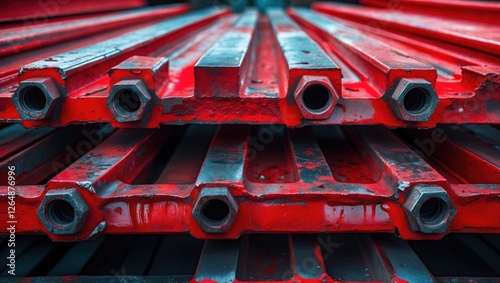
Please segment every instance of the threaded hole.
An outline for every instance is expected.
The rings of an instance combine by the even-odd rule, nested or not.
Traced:
[[[228,204],[226,202],[219,199],[211,199],[203,205],[201,212],[202,212],[203,219],[207,222],[211,224],[217,224],[224,221],[229,215],[229,211],[230,211]]]
[[[405,95],[403,104],[405,110],[410,114],[420,114],[426,111],[430,104],[431,97],[427,90],[417,87],[412,89]]]
[[[75,212],[73,206],[65,200],[55,200],[50,202],[47,206],[46,211],[46,215],[49,221],[53,223],[58,226],[66,226],[70,224],[74,221],[75,217]]]
[[[22,95],[21,101],[24,107],[25,108],[30,111],[35,111],[33,112],[42,111],[46,106],[47,102],[45,94],[39,87],[31,86],[27,87],[26,87],[22,90],[21,97]]]
[[[115,99],[115,106],[118,111],[125,114],[128,114],[136,112],[140,108],[141,102],[137,93],[131,90],[121,90],[117,95]]]
[[[447,216],[448,212],[447,205],[445,201],[439,198],[431,198],[424,202],[421,207],[419,213],[420,218],[423,223],[431,226],[440,224]]]
[[[331,102],[331,95],[329,90],[325,86],[318,84],[313,84],[305,89],[302,96],[303,104],[307,110],[313,113],[316,112],[321,112],[330,106]]]

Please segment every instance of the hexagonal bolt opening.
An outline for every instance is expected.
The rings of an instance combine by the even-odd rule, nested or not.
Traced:
[[[19,94],[20,96],[20,102],[23,108],[29,111],[34,112],[41,112],[47,105],[47,100],[45,94],[41,88],[34,86],[27,86],[22,89]]]
[[[431,118],[439,103],[439,99],[433,86],[429,81],[423,79],[413,78],[400,78],[393,87],[390,88],[386,94],[390,106],[395,115],[401,120],[411,122],[426,122]]]
[[[431,226],[435,226],[439,225],[446,220],[449,214],[448,207],[445,201],[439,198],[434,197],[427,200],[423,203],[419,211],[420,220],[423,224]]]
[[[442,187],[434,185],[415,185],[407,196],[406,200],[403,206],[411,227],[415,231],[426,233],[442,233],[446,232],[457,212],[455,207],[447,192]]]
[[[219,187],[215,188],[203,188],[200,192],[194,204],[192,212],[194,219],[203,231],[207,233],[226,233],[232,224],[238,212],[238,204],[228,189],[223,187]]]
[[[45,216],[47,220],[51,222],[54,226],[59,227],[65,227],[71,225],[75,219],[75,209],[70,203],[66,201],[61,199],[57,199],[52,201],[48,203],[45,209]]]
[[[331,106],[332,102],[332,95],[327,87],[320,84],[313,84],[304,89],[302,97],[302,102],[307,111],[311,112],[313,114],[319,114]]]
[[[428,91],[423,88],[415,87],[407,92],[403,100],[403,107],[406,112],[411,115],[419,115],[425,112],[430,107],[431,103],[431,96]]]
[[[38,77],[21,81],[11,99],[22,120],[42,120],[50,117],[60,103],[61,97],[61,93],[56,82],[52,78],[42,77]]]
[[[132,114],[136,112],[140,109],[141,105],[141,102],[139,96],[136,92],[129,89],[125,89],[120,91],[119,91],[115,97],[114,96],[113,104],[116,110],[122,114],[123,115],[128,115]]]
[[[85,200],[76,188],[64,188],[60,189],[55,189],[47,192],[37,211],[38,216],[48,231],[48,232],[59,235],[72,235],[78,233],[85,225],[90,210]]]
[[[201,212],[202,221],[203,221],[209,226],[213,226],[222,224],[229,218],[230,210],[228,203],[220,199],[211,199],[205,203],[202,207]]]

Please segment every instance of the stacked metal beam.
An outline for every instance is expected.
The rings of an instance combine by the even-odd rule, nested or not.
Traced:
[[[0,211],[7,211],[15,189],[16,233],[44,233],[54,241],[81,241],[116,234],[189,233],[198,239],[208,239],[205,249],[218,248],[216,239],[235,239],[249,233],[391,232],[404,239],[437,240],[449,233],[500,233],[500,40],[494,14],[500,10],[500,4],[472,4],[466,1],[442,3],[432,0],[402,1],[386,7],[381,0],[364,0],[374,7],[316,3],[310,8],[268,9],[266,16],[251,8],[238,15],[223,6],[194,11],[183,5],[51,18],[43,23],[5,22],[0,31],[0,144],[0,170],[5,177],[15,170],[15,187],[7,177],[0,180]],[[374,254],[388,257],[373,263],[384,266],[383,278],[393,277],[391,253],[367,237],[362,241]],[[202,257],[194,281],[204,281],[203,272],[211,266]],[[325,275],[323,263],[310,279],[338,280]],[[8,214],[0,214],[0,228],[5,228]],[[249,281],[232,273],[223,279]],[[295,278],[305,279],[300,270],[294,270]],[[300,247],[295,259],[302,256]]]
[[[338,127],[286,130],[280,127],[212,126],[193,125],[186,128],[168,127],[152,130],[71,127],[55,130],[26,130],[14,125],[0,130],[2,147],[1,172],[6,175],[9,166],[16,166],[18,190],[16,204],[23,217],[18,226],[18,232],[43,231],[55,241],[85,240],[100,234],[154,233],[188,232],[199,238],[235,238],[246,232],[394,232],[406,239],[439,239],[447,232],[500,232],[498,212],[500,208],[498,185],[500,168],[498,142],[499,130],[488,126],[469,128],[440,127],[433,130],[405,130],[393,132],[381,127]],[[79,225],[57,226],[51,221],[67,202],[75,208],[75,216],[67,221]],[[8,210],[6,186],[4,192],[0,209]],[[432,136],[438,136],[443,140],[433,141]],[[0,184],[8,186],[6,178]],[[427,156],[429,150],[435,151]]]
[[[19,236],[19,249],[24,251],[19,258],[18,275],[30,277],[19,282],[78,282],[82,283],[137,282],[350,282],[475,282],[483,283],[496,282],[494,277],[499,271],[499,235],[485,234],[464,234],[450,235],[440,241],[404,241],[392,235],[376,234],[346,234],[336,233],[317,235],[286,235],[282,234],[268,235],[257,234],[244,236],[237,240],[220,241],[216,240],[201,240],[181,235],[117,235],[100,237],[94,241],[70,243],[54,243],[45,237],[37,236]],[[18,282],[12,278],[0,277],[1,283]],[[0,266],[0,276],[8,275],[6,267]],[[0,254],[4,254],[7,250],[0,248]]]
[[[137,26],[128,27],[129,32],[102,32],[126,24],[132,24],[147,17],[151,20],[184,11],[182,7],[121,14],[74,21],[36,25],[27,30],[20,26],[5,30],[3,38],[0,100],[3,110],[0,114],[1,121],[20,121],[25,127],[58,126],[86,122],[107,122],[118,128],[155,128],[162,124],[215,123],[283,124],[290,126],[348,124],[379,124],[391,127],[432,127],[438,124],[499,123],[498,83],[500,46],[497,36],[497,25],[427,15],[415,15],[395,10],[320,4],[315,4],[312,9],[269,10],[267,17],[249,9],[241,15],[231,14],[225,9],[211,9],[194,12],[141,28]],[[41,47],[91,34],[98,34],[91,39],[68,42],[61,46]],[[27,54],[16,52],[33,50]]]

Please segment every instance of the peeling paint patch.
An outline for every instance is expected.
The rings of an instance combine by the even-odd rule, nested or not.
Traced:
[[[397,185],[397,190],[402,191],[406,191],[404,190],[410,186],[410,183],[406,181],[399,181]]]

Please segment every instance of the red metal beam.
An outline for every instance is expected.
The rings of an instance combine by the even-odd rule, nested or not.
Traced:
[[[412,21],[408,21],[408,14],[398,11],[387,9],[383,9],[326,3],[316,3],[311,7],[315,10],[337,16],[357,22],[379,26],[385,29],[393,29],[416,34],[421,36],[435,39],[435,40],[448,42],[495,55],[500,55],[500,43],[497,38],[497,26],[476,23],[472,25],[468,22],[457,20],[452,20],[424,15],[412,15]],[[471,26],[465,29],[464,26]]]
[[[15,89],[18,85],[18,72],[20,67],[34,62],[48,58],[55,55],[107,40],[141,28],[149,26],[161,20],[158,19],[151,21],[145,19],[142,23],[131,26],[126,26],[116,27],[115,29],[81,38],[75,39],[71,41],[39,48],[7,56],[0,59],[0,63],[2,67],[0,70],[0,87],[3,91],[6,89]],[[0,96],[6,94],[1,92],[0,92]]]
[[[404,131],[402,140],[388,130],[380,127],[313,129],[284,130],[278,126],[256,128],[220,126],[214,135],[212,126],[191,126],[186,131],[173,127],[156,130],[119,130],[106,139],[109,130],[67,128],[46,136],[33,145],[17,149],[17,154],[8,153],[1,162],[15,165],[21,185],[17,186],[16,204],[19,214],[17,233],[45,232],[55,241],[84,240],[99,234],[148,233],[174,233],[189,232],[198,238],[235,238],[247,232],[394,232],[406,239],[437,239],[450,232],[499,232],[498,187],[500,183],[500,169],[498,149],[494,144],[484,142],[477,136],[447,129]],[[47,204],[58,199],[68,201],[87,217],[80,218],[81,228],[74,230],[54,229],[51,218],[41,221],[43,211],[53,209]],[[0,187],[0,210],[7,205],[8,187]],[[83,140],[67,147],[53,146],[55,141],[67,142],[78,138],[83,135]],[[37,178],[22,173],[44,165],[44,170],[36,170]],[[481,175],[472,174],[469,165],[485,174]],[[337,146],[344,156],[335,154],[331,145]],[[193,151],[193,144],[200,144],[200,149]],[[442,220],[432,223],[432,216]],[[40,152],[47,152],[40,158]]]
[[[434,15],[440,17],[444,17],[452,19],[469,20],[475,23],[482,22],[494,25],[498,25],[498,15],[500,12],[500,4],[494,2],[454,0],[450,1],[428,0],[400,0],[396,2],[390,2],[382,0],[361,0],[360,3],[364,5],[382,8],[389,10],[395,10],[405,12],[414,12],[427,15]]]
[[[246,72],[252,62],[250,56],[250,51],[259,15],[258,11],[252,9],[246,11],[238,20],[230,31],[226,32],[222,38],[197,62],[194,69],[195,83],[195,95],[198,97],[240,97],[240,90],[244,90],[245,83],[247,76]]]
[[[42,236],[18,236],[16,243],[16,251],[21,251],[16,257],[16,266],[24,266],[16,269],[16,275],[29,282],[50,281],[68,281],[82,283],[106,283],[112,281],[128,281],[167,282],[171,281],[196,282],[308,282],[312,283],[357,282],[469,282],[485,283],[498,281],[499,268],[497,264],[500,254],[491,246],[497,246],[498,235],[486,234],[469,234],[451,235],[440,241],[404,241],[392,235],[342,233],[326,234],[264,234],[247,235],[238,240],[197,240],[188,235],[120,235],[101,237],[95,240],[75,243],[55,243]],[[7,255],[10,248],[5,245],[0,251]],[[1,275],[8,276],[8,269],[4,269]],[[60,250],[66,251],[62,255],[54,256]]]
[[[336,52],[345,59],[360,76],[370,81],[373,85],[380,93],[384,93],[387,88],[393,85],[398,78],[419,78],[424,79],[434,85],[437,76],[436,71],[432,66],[416,59],[404,53],[395,52],[391,47],[375,39],[368,36],[362,32],[330,19],[317,14],[309,10],[290,10],[291,15],[301,24],[326,38]]]
[[[88,0],[84,2],[68,0],[42,0],[38,1],[26,0],[19,0],[17,1],[13,1],[5,2],[3,8],[0,12],[0,22],[11,21],[31,21],[36,23],[45,21],[50,18],[66,15],[71,15],[97,12],[121,10],[140,7],[147,4],[147,0],[110,0],[106,1],[94,0]]]
[[[147,8],[128,11],[108,15],[88,16],[84,17],[79,20],[72,19],[53,22],[46,24],[42,24],[17,27],[17,28],[4,29],[0,31],[0,56],[4,56],[38,48],[53,44],[104,32],[119,27],[126,25],[133,25],[145,21],[149,21],[177,15],[189,11],[189,5],[178,4],[164,7]]]
[[[38,77],[47,77],[51,78],[63,89],[66,94],[70,94],[76,90],[106,75],[106,71],[129,57],[132,53],[135,55],[146,55],[157,49],[162,45],[167,44],[191,32],[216,19],[228,11],[226,10],[204,10],[157,24],[147,28],[106,41],[73,51],[57,55],[50,58],[33,63],[24,67],[20,70],[19,77],[20,81]]]
[[[20,87],[11,74],[17,64],[41,57],[30,51],[26,59],[6,57],[7,65],[0,89],[0,118],[4,121],[20,121],[26,127],[60,126],[84,122],[107,122],[118,128],[157,128],[160,124],[219,123],[284,124],[291,127],[311,125],[364,124],[379,124],[391,127],[409,127],[428,128],[440,123],[499,123],[498,90],[499,58],[470,46],[453,46],[453,42],[437,41],[423,34],[388,28],[365,31],[361,24],[332,17],[305,9],[291,9],[288,15],[280,10],[269,10],[269,16],[257,16],[255,11],[248,11],[241,16],[229,15],[226,9],[195,20],[200,11],[167,21],[177,28],[157,29],[167,22],[119,36],[75,50],[65,48],[66,52],[23,66],[19,70]],[[168,57],[168,71],[152,85],[146,73],[129,75],[138,71],[137,66],[126,66],[135,56],[154,58]],[[139,107],[129,107],[125,114],[116,114],[114,97],[120,97],[124,90],[131,95],[132,104],[139,103]],[[110,78],[108,74],[116,65],[129,74]],[[357,16],[361,10],[354,6],[341,7],[347,12]],[[238,44],[238,52],[227,51],[229,42]],[[26,101],[35,105],[29,109],[23,105]],[[139,67],[153,71],[155,65]],[[316,4],[331,10],[333,6]],[[185,19],[193,19],[191,25]]]

